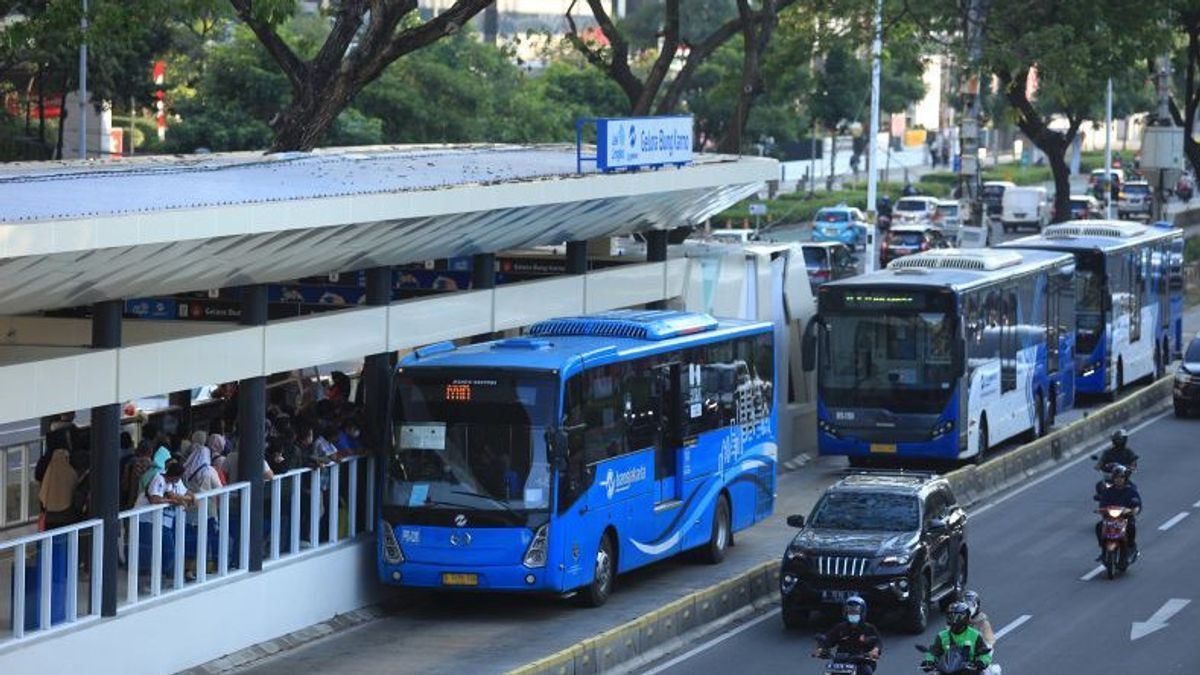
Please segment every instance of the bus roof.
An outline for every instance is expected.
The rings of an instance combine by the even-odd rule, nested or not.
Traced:
[[[569,375],[583,368],[681,348],[699,345],[733,337],[771,332],[771,323],[729,319],[716,319],[706,314],[668,310],[617,310],[593,315],[557,318],[535,324],[525,336],[457,347],[447,341],[419,349],[405,357],[401,363],[403,368],[452,367],[504,368],[546,371],[557,370]]]
[[[1049,226],[1041,233],[1002,243],[996,248],[1011,249],[1037,249],[1075,252],[1089,250],[1114,251],[1150,242],[1182,236],[1180,230],[1151,226],[1124,221],[1108,220],[1075,220]]]
[[[897,259],[887,269],[823,284],[822,288],[877,286],[881,284],[891,284],[909,287],[946,288],[956,291],[962,291],[994,281],[1066,263],[1073,262],[1071,256],[1064,252],[1036,250],[1000,251],[993,249],[940,249]]]

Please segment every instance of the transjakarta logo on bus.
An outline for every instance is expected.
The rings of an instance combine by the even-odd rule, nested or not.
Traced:
[[[640,466],[618,472],[615,472],[612,468],[608,470],[604,479],[599,483],[605,487],[607,498],[611,499],[616,493],[628,490],[634,484],[645,479],[647,474],[646,466]]]

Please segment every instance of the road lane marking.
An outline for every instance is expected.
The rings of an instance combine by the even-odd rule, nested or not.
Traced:
[[[1033,617],[1025,613],[1002,628],[994,634],[994,641],[998,641],[1003,637],[1028,621]]]
[[[698,645],[690,650],[671,659],[645,672],[641,675],[656,675],[681,663],[704,651],[709,649],[781,613],[781,608],[777,607],[751,620],[732,630]]]
[[[1190,513],[1185,511],[1174,516],[1159,526],[1157,530],[1166,531],[1174,526],[1190,515]]]
[[[1193,508],[1200,508],[1200,501],[1197,501],[1197,502],[1193,504]]]
[[[1089,581],[1097,576],[1101,573],[1105,571],[1104,566],[1099,565],[1080,578],[1081,581]]]
[[[1091,454],[1098,452],[1108,447],[1110,443],[1102,443],[1093,447],[1092,451],[1083,453],[1063,466],[1057,468],[1052,471],[1026,483],[1017,489],[1004,493],[994,500],[969,511],[969,515],[974,516],[981,514],[1002,503],[1046,481],[1055,477],[1083,461],[1090,459]],[[1165,411],[1146,420],[1128,430],[1130,436],[1167,416],[1170,411]]]
[[[1167,627],[1170,619],[1190,603],[1189,599],[1171,598],[1148,619],[1144,622],[1133,622],[1131,626],[1130,639],[1134,641],[1163,628]]]

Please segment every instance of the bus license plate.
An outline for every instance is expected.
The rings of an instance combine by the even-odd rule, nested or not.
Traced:
[[[853,591],[845,590],[822,590],[822,601],[826,603],[832,603],[843,604],[853,593]]]
[[[478,586],[478,581],[477,574],[469,573],[442,573],[442,580],[444,586]]]
[[[882,453],[893,454],[897,452],[897,446],[894,444],[870,444],[870,453]]]

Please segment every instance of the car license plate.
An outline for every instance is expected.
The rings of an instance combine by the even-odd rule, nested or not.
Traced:
[[[446,586],[478,586],[478,581],[477,574],[471,573],[442,573],[442,583]]]
[[[824,590],[821,592],[822,602],[829,603],[835,603],[842,604],[855,592],[847,590]]]
[[[895,444],[870,444],[870,452],[878,454],[879,453],[893,454],[897,452],[897,448]]]
[[[1018,213],[1014,213],[1015,217],[1022,218],[1026,216],[1026,213],[1022,212],[1016,212]]]

